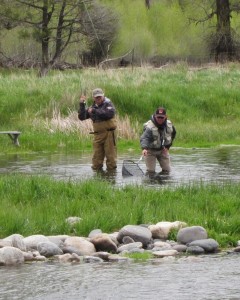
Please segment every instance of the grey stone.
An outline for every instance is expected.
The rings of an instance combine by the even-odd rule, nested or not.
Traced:
[[[205,252],[203,248],[199,246],[191,246],[187,247],[186,253],[196,254],[197,255],[204,254],[204,252]]]
[[[98,263],[103,262],[103,259],[99,258],[101,257],[91,256],[84,256],[83,261],[87,263],[96,263],[96,262]]]
[[[0,265],[16,265],[24,263],[24,256],[23,252],[19,249],[14,247],[8,246],[5,247],[0,249]]]
[[[125,236],[129,236],[130,237],[136,242],[141,242],[145,248],[150,241],[152,237],[151,231],[148,228],[140,226],[134,225],[126,225],[119,231],[118,236],[117,238],[120,243],[122,243],[122,241]]]
[[[117,247],[116,245],[109,236],[108,234],[104,233],[96,235],[94,237],[90,239],[90,242],[93,243],[97,251],[105,251],[109,252],[116,253],[117,249]]]
[[[236,246],[238,247],[234,248],[234,252],[240,252],[240,246]]]
[[[139,249],[143,247],[141,246],[143,246],[141,242],[135,242],[133,243],[132,243],[120,246],[119,248],[118,246],[117,252],[120,253],[124,251],[131,251],[129,250],[134,249],[138,248]]]
[[[96,252],[95,246],[90,242],[85,239],[86,238],[78,237],[70,237],[66,239],[64,243],[64,246],[70,246],[77,249],[78,251],[84,255],[91,255]]]
[[[95,229],[91,231],[88,236],[90,238],[92,238],[97,235],[102,234],[102,230],[100,229]]]
[[[38,250],[40,254],[46,257],[50,257],[55,255],[59,255],[63,254],[63,251],[55,244],[49,241],[50,242],[42,242],[38,243]]]
[[[80,256],[84,255],[79,251],[79,250],[74,247],[70,246],[63,246],[61,249],[65,255],[67,253],[72,254],[74,253]]]
[[[6,241],[10,241],[13,247],[20,249],[22,251],[26,252],[27,249],[25,244],[24,241],[24,237],[22,235],[18,234],[14,234],[4,239]]]
[[[187,246],[198,246],[204,249],[204,251],[208,253],[211,252],[216,252],[218,250],[219,244],[213,239],[203,239],[201,240],[196,240],[188,244]]]
[[[49,242],[49,240],[46,236],[42,235],[34,235],[26,237],[23,240],[27,248],[27,250],[37,250],[38,243],[43,242]]]
[[[191,226],[193,227],[188,227],[180,229],[177,235],[177,242],[182,244],[186,244],[191,243],[191,242],[196,240],[207,239],[208,237],[206,230],[203,227],[199,226]]]
[[[123,244],[127,244],[134,243],[134,241],[131,237],[127,236],[124,236],[122,240]]]
[[[177,244],[173,246],[172,249],[177,250],[179,252],[186,252],[187,246],[182,244]]]

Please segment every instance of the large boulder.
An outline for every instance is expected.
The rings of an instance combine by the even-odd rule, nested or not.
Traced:
[[[49,241],[50,242],[42,242],[38,243],[38,250],[40,254],[46,257],[50,257],[56,255],[62,255],[63,253],[63,252],[56,244]]]
[[[23,239],[24,242],[27,248],[27,251],[36,250],[37,250],[38,246],[38,243],[43,242],[49,242],[49,240],[46,236],[42,235],[31,235],[33,236],[29,236]]]
[[[149,225],[148,227],[152,234],[152,237],[158,239],[167,239],[170,232],[174,229],[178,230],[186,226],[186,223],[178,221],[172,222],[163,221],[158,223],[154,225]]]
[[[79,251],[82,255],[91,255],[96,252],[95,246],[90,242],[85,239],[86,238],[78,237],[70,237],[65,240],[64,245],[65,246],[67,247],[70,246],[74,248]]]
[[[8,238],[2,239],[5,241],[9,241],[13,247],[20,249],[22,251],[26,252],[27,249],[25,244],[24,241],[24,237],[22,235],[18,234],[13,234],[13,235],[6,237]]]
[[[127,236],[131,237],[135,242],[141,242],[145,248],[150,241],[151,241],[152,235],[151,231],[147,228],[142,226],[134,225],[126,225],[120,230],[118,234],[117,239],[121,244],[122,242],[124,237]]]
[[[214,252],[216,252],[217,251],[219,246],[218,242],[213,239],[209,238],[209,239],[196,240],[188,244],[188,247],[195,246],[197,246],[203,248],[205,252],[209,253]]]
[[[180,229],[177,235],[177,242],[181,244],[186,244],[191,243],[191,242],[196,240],[207,239],[208,237],[208,235],[206,231],[203,227],[199,226],[191,226],[193,227],[188,227]]]
[[[0,251],[0,265],[16,265],[24,263],[24,256],[23,252],[19,249],[14,247],[6,246],[8,247],[1,248]]]
[[[90,242],[93,243],[97,251],[105,251],[109,252],[116,253],[117,249],[117,247],[116,245],[109,236],[109,235],[105,233],[100,233],[102,234],[94,235],[90,240]]]

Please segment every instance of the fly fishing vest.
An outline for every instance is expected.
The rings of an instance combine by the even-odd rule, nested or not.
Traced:
[[[151,149],[161,149],[165,146],[171,145],[172,141],[172,138],[173,126],[170,120],[167,120],[166,127],[165,127],[162,129],[158,128],[152,121],[153,120],[150,120],[144,124],[144,130],[148,128],[152,133],[153,140],[149,145],[148,147]]]

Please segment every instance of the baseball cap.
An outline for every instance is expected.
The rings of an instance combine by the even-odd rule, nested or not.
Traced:
[[[92,95],[94,98],[100,96],[104,96],[103,90],[101,88],[97,88],[93,90]]]
[[[155,113],[155,115],[166,116],[166,109],[162,107],[161,107],[157,108],[157,109]]]

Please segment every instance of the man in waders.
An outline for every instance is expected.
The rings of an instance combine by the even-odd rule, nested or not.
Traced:
[[[150,177],[155,175],[156,161],[158,161],[162,170],[159,174],[169,174],[170,170],[170,161],[169,150],[176,135],[176,130],[171,121],[167,119],[166,109],[160,106],[151,117],[149,121],[144,124],[144,131],[140,138],[140,142],[142,150],[142,154],[145,158],[147,173]]]
[[[87,107],[86,102],[86,96],[81,95],[80,100],[80,108],[78,112],[78,118],[81,120],[91,119],[93,123],[93,132],[94,136],[93,145],[92,170],[101,171],[103,167],[104,158],[106,157],[106,164],[108,172],[117,168],[117,157],[116,140],[115,131],[117,126],[115,117],[116,111],[114,106],[112,102],[108,98],[104,96],[103,90],[99,88],[93,89],[92,95],[94,100],[93,104],[89,107]]]

